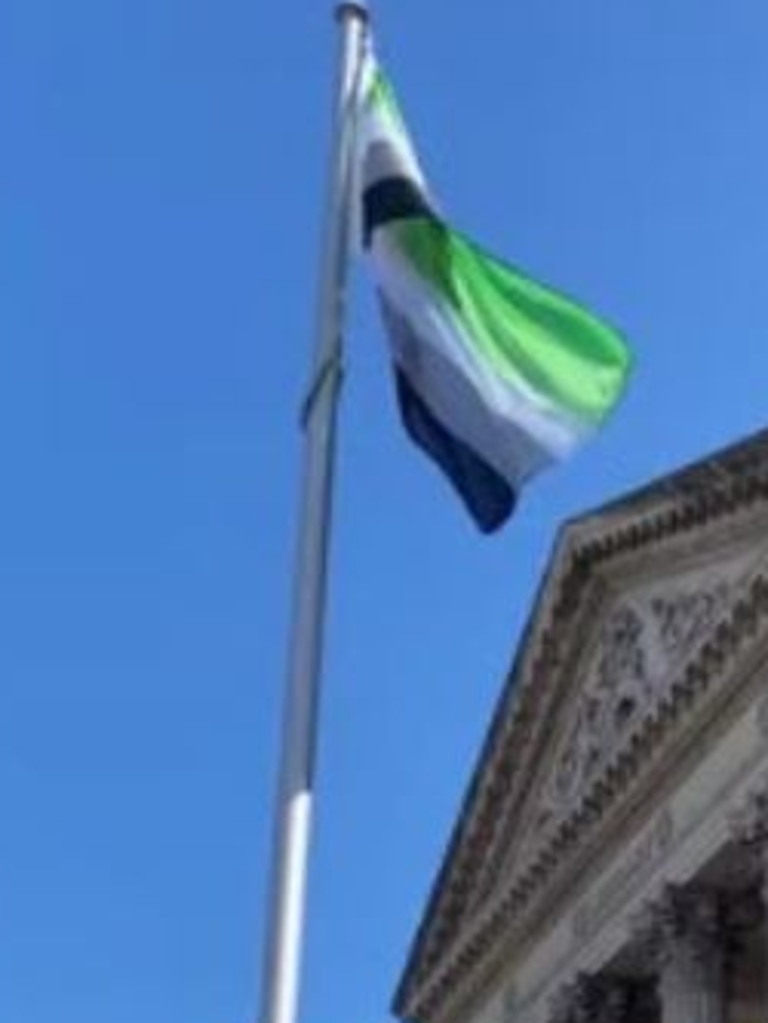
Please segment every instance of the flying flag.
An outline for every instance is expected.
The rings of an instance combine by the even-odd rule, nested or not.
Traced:
[[[620,334],[585,308],[494,257],[447,223],[434,204],[389,82],[369,48],[362,66],[357,117],[355,187],[361,237],[376,280],[392,355],[400,413],[408,434],[446,473],[481,530],[491,532],[510,516],[523,483],[543,468],[566,457],[598,428],[623,393],[632,358]]]

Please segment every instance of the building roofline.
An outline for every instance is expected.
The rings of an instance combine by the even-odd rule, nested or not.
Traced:
[[[760,470],[761,497],[768,498],[768,428],[701,458],[565,522],[559,530],[553,548],[484,738],[437,873],[428,895],[426,908],[412,940],[392,1004],[395,1015],[406,1020],[412,1013],[412,996],[451,945],[450,936],[445,945],[437,939],[442,917],[462,924],[462,904],[455,891],[468,893],[465,880],[451,889],[454,873],[469,871],[476,855],[478,819],[488,810],[487,794],[482,791],[508,725],[517,712],[519,678],[537,632],[542,629],[547,603],[568,600],[569,582],[589,571],[589,565],[660,535],[688,528],[705,517],[725,511],[754,496],[754,472]],[[428,948],[434,941],[439,951]]]

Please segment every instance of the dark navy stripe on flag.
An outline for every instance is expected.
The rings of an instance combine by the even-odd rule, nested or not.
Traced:
[[[480,529],[487,533],[497,530],[508,518],[516,506],[516,493],[507,481],[477,455],[475,451],[454,435],[437,419],[412,385],[403,371],[395,366],[397,393],[403,423],[412,440],[428,454],[442,469],[448,477]]]

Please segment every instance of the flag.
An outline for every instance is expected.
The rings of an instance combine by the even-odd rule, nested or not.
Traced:
[[[400,414],[409,436],[443,469],[482,531],[492,532],[507,520],[526,481],[543,468],[566,457],[598,428],[622,394],[632,361],[622,335],[584,307],[494,257],[446,222],[432,199],[390,84],[370,50],[363,60],[358,97],[354,182],[355,216],[376,283],[391,349]]]

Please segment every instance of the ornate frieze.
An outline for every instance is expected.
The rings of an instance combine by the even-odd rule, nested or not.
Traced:
[[[727,582],[720,582],[708,589],[678,593],[671,596],[662,595],[651,598],[650,608],[657,625],[658,637],[666,658],[674,660],[682,656],[704,636],[715,624],[727,604],[731,588]]]
[[[527,844],[533,845],[539,832],[551,830],[583,798],[594,783],[620,757],[639,722],[654,715],[657,705],[667,697],[679,663],[696,648],[716,625],[745,569],[743,557],[717,569],[714,580],[709,574],[693,573],[692,580],[663,581],[619,601],[606,617],[576,696],[576,706],[555,752],[551,778],[538,797],[540,809]]]
[[[597,655],[591,676],[580,694],[576,711],[556,759],[550,783],[543,794],[540,826],[569,806],[599,770],[641,707],[651,695],[649,680],[648,655],[645,640],[646,622],[643,615],[628,602],[617,607],[601,630]]]

